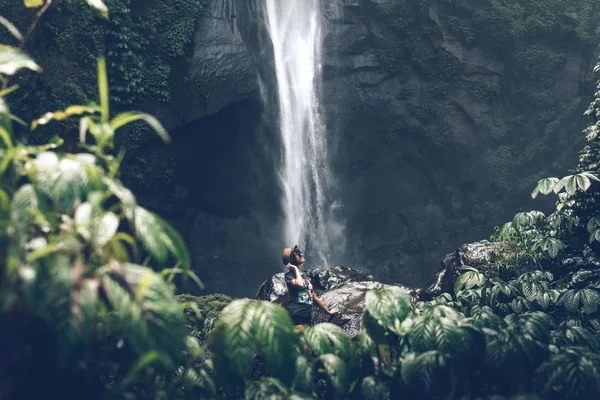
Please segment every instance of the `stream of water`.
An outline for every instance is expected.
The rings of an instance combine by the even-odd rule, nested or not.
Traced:
[[[286,246],[298,245],[307,250],[307,258],[312,266],[327,267],[333,251],[333,242],[339,239],[339,227],[331,216],[337,204],[333,200],[333,182],[328,162],[326,132],[321,113],[319,99],[321,83],[322,49],[322,17],[320,0],[265,0],[265,24],[273,45],[279,107],[279,125],[282,143],[282,166],[280,177],[283,190],[283,207],[285,214],[285,238]]]

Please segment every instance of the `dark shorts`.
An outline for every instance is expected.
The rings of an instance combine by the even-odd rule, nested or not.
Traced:
[[[290,314],[294,326],[299,325],[311,325],[312,320],[311,315]]]

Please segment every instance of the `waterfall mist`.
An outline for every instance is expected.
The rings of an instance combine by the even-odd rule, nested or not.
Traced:
[[[264,13],[266,29],[272,42],[279,113],[279,126],[282,148],[281,170],[279,176],[283,193],[282,204],[285,216],[284,231],[286,246],[297,244],[308,251],[307,259],[318,262],[320,267],[329,267],[334,255],[339,254],[343,244],[342,225],[336,216],[339,205],[334,199],[335,187],[328,160],[326,130],[323,122],[319,101],[321,83],[322,25],[321,0],[264,0]],[[266,101],[267,108],[274,106]]]

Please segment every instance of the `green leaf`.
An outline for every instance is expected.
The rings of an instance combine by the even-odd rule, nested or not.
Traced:
[[[44,4],[44,0],[24,0],[24,3],[25,7],[30,8],[35,8],[40,7]]]
[[[414,392],[429,396],[443,390],[449,380],[442,377],[449,376],[449,370],[450,366],[446,356],[437,351],[433,350],[417,355],[413,353],[408,354],[403,360],[402,365],[402,378],[405,384],[414,390]]]
[[[486,279],[479,271],[475,270],[469,270],[458,277],[455,282],[454,289],[455,293],[463,289],[469,290],[475,287],[482,287],[485,283]]]
[[[0,17],[0,25],[4,26],[17,40],[22,41],[23,37],[19,30],[11,23],[5,18],[1,16]],[[44,1],[42,0],[37,0],[40,1]]]
[[[351,357],[352,353],[352,342],[344,330],[334,324],[328,323],[321,323],[314,326],[306,328],[305,337],[312,350],[313,355],[317,357],[324,354],[331,353],[335,354],[348,361]]]
[[[244,396],[244,400],[283,399],[289,399],[289,389],[280,381],[271,377],[262,377],[257,381],[250,381],[246,384],[246,388]]]
[[[348,392],[350,384],[350,372],[346,363],[342,359],[335,355],[331,354],[326,354],[317,358],[316,362],[317,368],[321,367],[324,371],[325,378],[340,398],[345,398],[345,394]]]
[[[361,394],[363,399],[370,400],[385,400],[389,397],[387,397],[389,389],[387,385],[381,380],[378,377],[369,375],[365,377],[362,381],[361,386]]]
[[[158,135],[164,142],[169,143],[170,139],[168,132],[154,116],[145,113],[135,112],[125,112],[117,115],[110,123],[111,128],[115,131],[121,127],[125,125],[138,120],[142,120],[152,127]]]
[[[144,247],[157,262],[162,266],[167,260],[169,252],[173,255],[177,261],[184,268],[189,268],[191,263],[188,251],[182,238],[169,224],[156,215],[137,205],[134,214],[134,221],[135,231],[139,239]]]
[[[585,192],[590,187],[591,183],[590,179],[586,176],[582,174],[576,174],[575,177],[577,185],[581,190]]]
[[[96,228],[95,243],[98,247],[102,247],[109,241],[113,238],[117,231],[119,224],[119,220],[117,216],[112,212],[108,212],[102,216]]]
[[[100,99],[100,103],[101,119],[102,123],[108,123],[109,119],[110,112],[109,107],[109,94],[106,65],[105,57],[99,57],[98,62],[98,86]]]
[[[292,386],[293,390],[309,393],[312,391],[313,380],[314,376],[311,362],[306,356],[300,355],[296,357],[295,375]]]
[[[102,0],[86,0],[87,3],[94,8],[97,9],[104,18],[108,18],[108,9],[107,7]],[[29,0],[32,1],[34,0]],[[40,1],[42,0],[37,0]]]
[[[253,331],[256,342],[257,348],[262,355],[269,370],[274,376],[280,379],[287,384],[291,384],[295,375],[295,360],[291,355],[295,353],[297,346],[297,336],[294,330],[289,314],[286,309],[277,304],[264,301],[256,301],[251,305],[254,310]]]
[[[214,359],[215,368],[217,373],[217,377],[224,383],[231,382],[231,379],[244,379],[249,372],[256,353],[256,346],[253,335],[254,318],[256,310],[252,307],[252,303],[243,299],[239,299],[232,302],[223,309],[221,313],[218,321],[210,335],[209,340]]]
[[[77,202],[83,201],[90,189],[90,180],[86,170],[82,164],[72,159],[65,158],[60,161],[58,168],[58,172],[52,192],[52,197],[60,211],[64,213],[69,214]]]
[[[10,133],[0,125],[0,137],[8,149],[12,149],[13,145]],[[1,169],[0,171],[0,175],[1,175],[3,171]]]
[[[163,363],[173,365],[180,362],[187,348],[185,320],[179,304],[175,297],[175,290],[174,285],[165,282],[160,275],[148,268],[133,264],[112,261],[110,265],[100,268],[97,273],[101,279],[101,284],[108,300],[109,309],[113,311],[119,322],[123,334],[137,354],[143,354],[149,351],[156,350],[163,354]]]
[[[158,351],[154,350],[145,353],[141,355],[136,363],[131,367],[129,371],[123,380],[121,384],[122,388],[126,388],[135,382],[139,375],[142,370],[162,360],[162,354]]]
[[[61,121],[65,120],[71,116],[76,115],[80,115],[86,113],[92,114],[97,112],[101,109],[95,106],[85,106],[75,105],[67,107],[64,111],[48,112],[41,117],[33,121],[31,126],[31,130],[35,130],[39,125],[44,125],[48,123],[53,120]]]
[[[400,288],[392,286],[384,288],[379,291],[369,291],[366,295],[364,313],[368,313],[369,317],[371,317],[383,328],[391,331],[397,334],[401,333],[401,323],[408,315],[412,308],[409,298],[406,292]],[[367,329],[370,335],[369,329]]]
[[[534,198],[536,197],[538,193],[540,193],[544,195],[546,195],[552,192],[555,185],[559,180],[558,178],[552,177],[550,178],[546,178],[539,180],[537,185],[531,195],[533,199]]]
[[[35,71],[40,71],[41,69],[29,56],[28,54],[21,50],[16,48],[1,44],[0,45],[0,74],[13,75],[20,69],[25,68]]]
[[[586,288],[581,289],[572,289],[565,292],[558,298],[557,304],[562,305],[571,313],[581,312],[588,315],[596,312],[600,303],[600,296],[596,291]]]

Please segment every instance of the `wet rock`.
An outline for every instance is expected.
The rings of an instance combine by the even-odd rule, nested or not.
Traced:
[[[341,286],[349,282],[368,281],[374,281],[373,277],[365,272],[350,268],[341,266],[327,269],[309,269],[304,271],[304,275],[310,278],[314,288],[317,291],[324,291],[333,289]],[[287,297],[284,302],[276,301],[288,293],[283,271],[272,276],[261,285],[255,298],[261,300],[266,300],[283,304],[287,303]]]
[[[418,298],[416,292],[401,285],[390,285],[375,281],[373,277],[364,272],[350,268],[339,266],[328,269],[317,269],[305,271],[305,275],[311,278],[312,283],[318,295],[329,309],[338,308],[341,312],[332,316],[325,314],[315,303],[313,313],[313,324],[328,322],[338,325],[348,333],[350,337],[356,336],[362,327],[362,315],[365,303],[366,293],[371,290],[379,290],[385,287],[394,286],[404,288],[414,304]],[[258,291],[256,298],[262,300],[266,300],[286,306],[288,302],[288,292],[283,273],[279,273],[272,276],[262,284]]]
[[[261,300],[265,300],[275,302],[280,298],[287,295],[288,291],[283,272],[275,274],[268,279],[260,286],[257,294],[255,299]]]
[[[485,275],[489,277],[493,276],[497,270],[492,264],[492,254],[503,244],[484,240],[479,242],[471,243],[460,246],[456,251],[445,256],[441,264],[441,267],[435,276],[433,282],[425,288],[417,290],[420,300],[425,301],[430,300],[443,293],[453,294],[455,280],[462,272],[461,267],[465,266],[469,266],[477,269]]]
[[[373,290],[379,290],[386,287],[393,286],[399,287],[405,290],[410,297],[413,304],[417,301],[417,297],[414,291],[400,285],[389,285],[374,281],[364,281],[360,282],[350,282],[331,290],[318,295],[329,309],[337,308],[341,311],[334,315],[329,315],[324,312],[315,304],[313,312],[313,324],[328,322],[340,326],[352,339],[359,333],[363,326],[362,317],[365,304],[365,297],[367,292]]]
[[[310,277],[315,290],[330,290],[341,286],[349,282],[368,281],[374,281],[373,276],[363,271],[358,270],[342,266],[337,266],[333,268],[307,270],[306,274]]]

